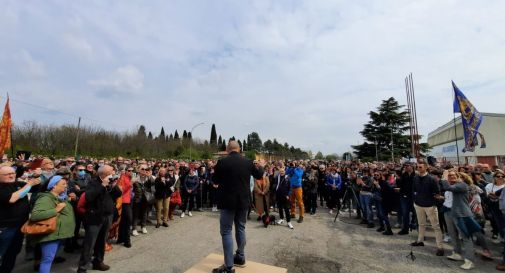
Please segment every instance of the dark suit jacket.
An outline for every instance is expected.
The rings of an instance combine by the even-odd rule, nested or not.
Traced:
[[[255,167],[252,161],[243,157],[238,152],[232,152],[226,157],[219,160],[215,167],[215,172],[213,178],[213,183],[219,185],[217,193],[218,193],[218,200],[217,204],[219,209],[229,209],[233,210],[246,209],[250,208],[250,194],[251,196],[250,179],[251,174],[255,179],[261,179],[264,171]]]

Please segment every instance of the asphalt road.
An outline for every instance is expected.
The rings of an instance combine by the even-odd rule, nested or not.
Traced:
[[[252,220],[247,223],[247,235],[246,258],[254,261],[288,268],[288,273],[365,272],[401,272],[432,273],[463,272],[458,266],[462,263],[450,261],[444,257],[435,256],[435,244],[433,234],[430,230],[427,234],[426,246],[414,248],[413,252],[416,258],[414,261],[407,257],[411,250],[409,243],[417,239],[417,232],[404,236],[384,236],[374,230],[356,224],[357,220],[347,217],[347,212],[334,224],[333,216],[328,214],[325,208],[314,216],[307,215],[304,222],[300,224],[293,221],[295,228],[291,230],[285,226],[275,225],[264,228],[261,223],[256,221],[256,215],[251,213]],[[219,214],[215,212],[193,212],[193,217],[176,218],[170,224],[170,228],[148,226],[149,234],[133,237],[133,247],[128,249],[116,244],[113,250],[106,254],[105,262],[112,267],[109,272],[128,273],[169,272],[178,273],[183,272],[212,252],[222,254],[221,239],[219,232]],[[476,257],[476,268],[471,272],[495,272],[494,267],[499,260],[501,250],[499,245],[491,243],[495,261],[484,261]],[[54,265],[52,272],[75,272],[79,255],[60,252],[66,258],[66,262]],[[32,262],[25,262],[23,254],[20,254],[15,272],[32,272]],[[450,254],[450,246],[446,244],[446,255]]]

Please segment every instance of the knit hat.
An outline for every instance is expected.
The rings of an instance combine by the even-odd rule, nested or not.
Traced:
[[[54,176],[50,179],[48,184],[47,189],[50,190],[62,179],[63,179],[63,177],[59,175],[56,175]]]

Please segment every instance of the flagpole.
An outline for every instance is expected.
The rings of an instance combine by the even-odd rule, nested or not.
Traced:
[[[457,133],[456,120],[456,116],[453,108],[453,120],[454,128],[455,138],[456,150],[458,166],[460,166],[459,148],[458,144]],[[455,92],[453,89],[453,103],[454,103],[456,98],[455,97]],[[454,87],[453,88],[454,90]]]

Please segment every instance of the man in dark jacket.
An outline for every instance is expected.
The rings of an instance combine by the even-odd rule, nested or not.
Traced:
[[[213,273],[221,273],[236,272],[233,268],[234,264],[238,266],[245,266],[245,255],[244,250],[246,242],[245,231],[246,218],[248,209],[250,206],[250,179],[251,175],[257,179],[261,179],[263,174],[262,168],[256,168],[251,160],[246,159],[240,155],[240,147],[237,141],[230,141],[227,147],[228,156],[219,160],[215,167],[215,173],[213,177],[214,184],[218,186],[218,207],[220,210],[220,231],[222,238],[224,257],[225,264],[220,267],[213,270]],[[233,245],[232,226],[235,222],[236,238],[238,248],[234,257],[233,252]]]
[[[116,184],[117,179],[114,175],[114,171],[112,167],[108,165],[102,165],[97,172],[97,177],[90,182],[87,187],[85,192],[86,206],[86,212],[84,217],[85,235],[82,251],[77,272],[82,273],[87,272],[87,266],[93,255],[93,270],[107,271],[111,268],[104,263],[105,243],[109,228],[111,224],[115,207],[114,200],[118,198],[122,195],[121,189]]]
[[[437,182],[427,171],[428,164],[424,161],[418,163],[417,170],[418,168],[418,174],[414,177],[414,181],[412,189],[413,191],[413,199],[419,226],[418,231],[418,239],[410,245],[415,246],[424,246],[425,231],[427,225],[426,220],[428,218],[435,233],[437,248],[436,256],[443,256],[444,254],[442,235],[438,219],[438,211],[436,205],[437,199],[440,199],[440,190]]]
[[[412,196],[412,187],[415,174],[412,163],[406,163],[404,166],[404,172],[398,182],[397,188],[394,190],[400,194],[400,212],[402,220],[402,228],[398,234],[401,235],[405,235],[409,234],[409,230],[411,217],[411,212],[414,213],[413,201]]]

